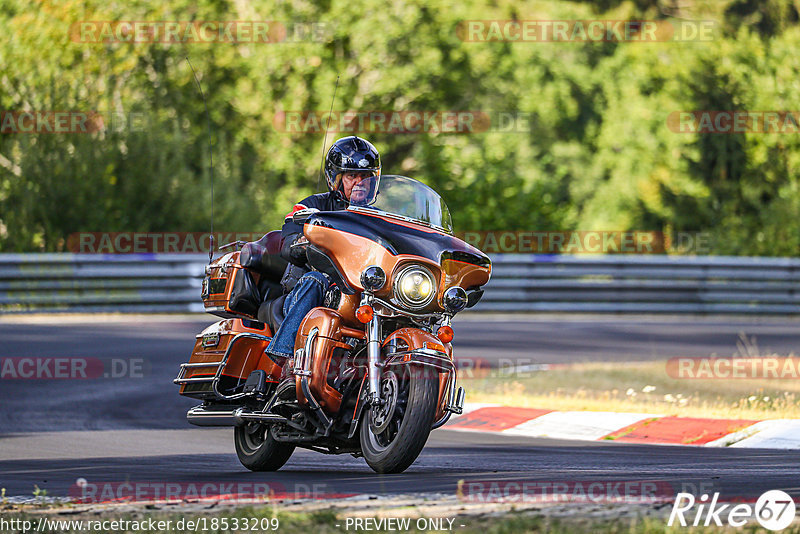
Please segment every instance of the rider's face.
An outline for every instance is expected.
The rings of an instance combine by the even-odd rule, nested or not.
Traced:
[[[359,203],[365,200],[369,192],[369,178],[373,176],[371,172],[359,171],[349,171],[342,174],[342,186],[345,197],[351,202]]]

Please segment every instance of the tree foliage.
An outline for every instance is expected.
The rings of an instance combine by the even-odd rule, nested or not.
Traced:
[[[186,57],[190,58],[205,91],[210,116],[216,192],[215,218],[218,229],[254,232],[277,228],[290,205],[325,185],[319,178],[322,132],[286,132],[276,126],[285,111],[327,111],[339,76],[334,109],[357,111],[461,111],[508,112],[532,118],[525,129],[463,133],[363,133],[382,151],[385,173],[412,175],[430,184],[446,198],[457,230],[608,230],[699,231],[711,234],[715,254],[796,255],[800,252],[799,134],[750,132],[731,134],[679,133],[668,127],[669,113],[689,110],[800,110],[798,4],[789,0],[704,0],[507,1],[403,0],[387,4],[366,0],[293,1],[183,0],[168,2],[77,0],[4,0],[0,5],[0,110],[95,110],[134,122],[92,134],[0,134],[0,251],[64,251],[67,235],[84,231],[202,231],[209,224],[209,139],[204,108]],[[605,42],[469,42],[462,40],[458,25],[466,20],[577,20],[712,20],[716,31],[711,41],[641,43]],[[318,24],[325,29],[314,40],[296,36],[281,43],[89,43],[72,41],[70,31],[78,21],[280,21],[292,29]]]

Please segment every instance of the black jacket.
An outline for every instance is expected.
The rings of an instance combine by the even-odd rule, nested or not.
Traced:
[[[297,211],[308,208],[315,208],[321,211],[335,211],[347,209],[348,203],[339,191],[314,194],[294,205],[293,210],[286,215],[282,229],[282,237],[281,256],[289,262],[288,266],[281,281],[284,291],[288,292],[293,288],[297,281],[304,273],[310,271],[307,267],[305,254],[299,249],[292,250],[290,246],[303,236],[303,225],[293,222],[292,215]]]

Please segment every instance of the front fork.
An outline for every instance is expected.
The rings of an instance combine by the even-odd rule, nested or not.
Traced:
[[[369,388],[367,396],[367,403],[374,405],[381,404],[380,391],[381,363],[380,359],[381,347],[380,332],[381,328],[379,315],[375,314],[369,322],[367,326],[367,348],[368,370],[368,382]]]

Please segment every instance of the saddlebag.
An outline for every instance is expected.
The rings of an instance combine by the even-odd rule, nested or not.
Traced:
[[[215,323],[196,336],[196,341],[189,362],[181,365],[180,372],[174,382],[181,386],[180,394],[187,396],[207,400],[223,400],[243,393],[245,384],[252,371],[265,370],[267,383],[277,383],[283,370],[263,353],[271,339],[272,333],[267,325],[253,321],[237,319],[227,319]]]
[[[204,278],[201,292],[206,312],[225,318],[245,317],[250,318],[255,318],[261,300],[252,274],[239,264],[239,252],[237,251],[225,255],[219,258],[206,267],[207,276]]]
[[[202,293],[205,311],[224,318],[244,317],[255,320],[260,305],[264,300],[273,299],[280,295],[279,281],[287,262],[280,257],[280,232],[275,231],[267,234],[258,241],[246,243],[241,251],[237,251],[226,254],[215,260],[206,268],[207,275],[203,282]]]

